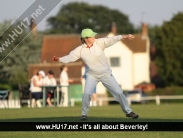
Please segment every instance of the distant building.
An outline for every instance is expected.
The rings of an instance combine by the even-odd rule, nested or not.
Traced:
[[[143,82],[149,83],[150,81],[150,69],[149,71],[150,59],[149,54],[150,42],[148,34],[148,29],[146,24],[142,24],[142,32],[139,34],[134,34],[135,38],[132,40],[123,40],[110,47],[105,50],[105,54],[111,67],[112,71],[113,74],[120,86],[121,86],[123,90],[129,90],[134,89],[135,86]],[[116,28],[115,30],[113,25],[111,32],[106,36],[110,37],[115,35],[113,34],[116,34]]]
[[[134,34],[135,38],[134,40],[122,40],[117,43],[109,48],[105,49],[105,54],[111,67],[112,72],[120,86],[125,90],[131,90],[137,85],[143,82],[150,83],[150,73],[149,69],[150,61],[149,53],[150,43],[148,33],[148,29],[146,24],[142,24],[142,32],[139,34]],[[63,63],[54,63],[52,59],[53,56],[57,56],[61,57],[67,55],[71,51],[81,44],[80,38],[80,34],[68,34],[64,35],[44,35],[43,41],[41,59],[40,58],[41,63],[37,64],[31,64],[29,67],[29,80],[33,74],[36,70],[43,69],[46,73],[50,68],[55,72],[55,76],[58,82],[60,73],[60,67]],[[83,63],[81,59],[75,62],[67,64],[69,69],[68,73],[70,78],[75,80],[75,84],[81,84],[80,78],[83,73]],[[117,30],[114,23],[113,24],[110,33],[106,34],[98,34],[96,38],[105,37],[109,37],[113,36],[117,34]],[[97,86],[97,93],[102,94],[106,93],[106,90],[100,82]]]
[[[34,21],[32,17],[30,20],[30,30],[32,31],[33,37],[35,40],[37,36],[37,30],[36,25],[37,27],[35,20]]]

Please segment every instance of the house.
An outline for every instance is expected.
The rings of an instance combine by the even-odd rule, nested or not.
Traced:
[[[141,34],[134,34],[135,38],[132,40],[123,40],[110,47],[106,49],[105,50],[105,54],[111,67],[112,71],[113,74],[119,84],[122,88],[124,90],[130,90],[134,89],[135,86],[143,82],[145,82],[149,83],[150,81],[150,69],[149,71],[150,59],[149,54],[150,42],[148,34],[148,29],[146,24],[142,24],[142,29]],[[114,25],[112,29],[112,31],[106,36],[110,37],[116,35],[116,30]],[[102,88],[101,84],[99,84],[101,88],[99,88],[102,92]],[[103,91],[105,91],[104,88]]]
[[[147,25],[143,23],[142,28],[142,34],[134,34],[135,38],[132,40],[122,40],[117,43],[109,48],[105,49],[105,54],[111,67],[114,76],[119,84],[123,90],[131,90],[137,85],[143,82],[150,82],[149,66],[150,62],[149,55],[149,47],[150,43],[149,41]],[[60,67],[63,63],[54,63],[52,59],[53,56],[64,56],[81,44],[80,38],[80,34],[74,34],[62,35],[48,35],[44,36],[42,48],[42,52],[40,62],[39,64],[33,64],[29,65],[29,80],[34,73],[41,69],[47,72],[50,68],[55,72],[55,76],[57,80],[57,83],[59,83]],[[77,89],[80,96],[81,96],[82,92],[81,82],[80,77],[84,74],[83,63],[81,59],[75,62],[67,64],[68,68],[68,73],[70,78],[75,80],[74,84],[78,87]],[[113,25],[109,34],[99,34],[96,36],[97,38],[104,37],[110,37],[116,35],[116,30],[115,25]],[[106,90],[100,82],[97,86],[97,94],[106,95]]]

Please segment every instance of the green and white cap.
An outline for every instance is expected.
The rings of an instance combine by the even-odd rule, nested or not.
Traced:
[[[85,29],[83,29],[81,33],[81,37],[83,38],[90,37],[94,37],[97,33],[92,31],[91,29],[87,28]]]

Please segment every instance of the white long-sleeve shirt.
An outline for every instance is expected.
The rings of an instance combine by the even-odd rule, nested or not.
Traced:
[[[68,86],[69,84],[69,80],[67,72],[63,70],[60,75],[60,85]]]
[[[99,78],[111,73],[111,70],[104,52],[104,49],[108,47],[113,45],[122,39],[122,35],[112,37],[95,39],[95,42],[94,42],[92,47],[89,48],[88,49],[86,44],[83,44],[79,46],[69,53],[69,55],[59,58],[59,62],[66,63],[73,62],[79,59],[80,57],[85,62],[86,66],[86,74],[91,74]]]

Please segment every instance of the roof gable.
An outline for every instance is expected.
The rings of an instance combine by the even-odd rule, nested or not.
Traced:
[[[70,51],[74,50],[74,49],[82,44],[80,40],[80,35],[78,34],[71,34],[67,35],[48,35],[44,36],[43,41],[42,49],[41,60],[42,64],[44,62],[49,63],[53,63],[52,57],[55,56],[61,57],[69,54],[70,52]],[[95,37],[98,38],[107,36],[107,34],[99,34]]]
[[[136,37],[132,40],[127,40],[129,39],[122,40],[122,44],[123,42],[133,53],[137,53],[146,52],[147,44],[146,46],[147,40],[148,39],[143,39],[142,35],[138,34],[135,34],[137,35],[133,35]]]
[[[61,57],[69,54],[70,52],[71,51],[82,44],[80,40],[80,35],[78,34],[70,34],[66,35],[48,35],[44,36],[43,41],[41,59],[41,63],[45,63],[43,62],[49,63],[53,63],[52,57],[55,56]],[[142,35],[138,34],[136,34],[134,39],[132,40],[128,40],[126,39],[121,41],[134,53],[137,53],[146,52],[147,45],[146,47],[147,39],[142,39]],[[99,34],[95,37],[98,38],[105,37],[108,35],[106,34]]]
[[[78,46],[81,45],[80,38],[80,36],[78,35],[47,35],[45,36],[44,36],[43,40],[42,51],[41,58],[41,62],[46,62],[51,63],[53,62],[52,58],[53,56],[57,56],[59,57],[67,55],[70,51],[74,49]]]

